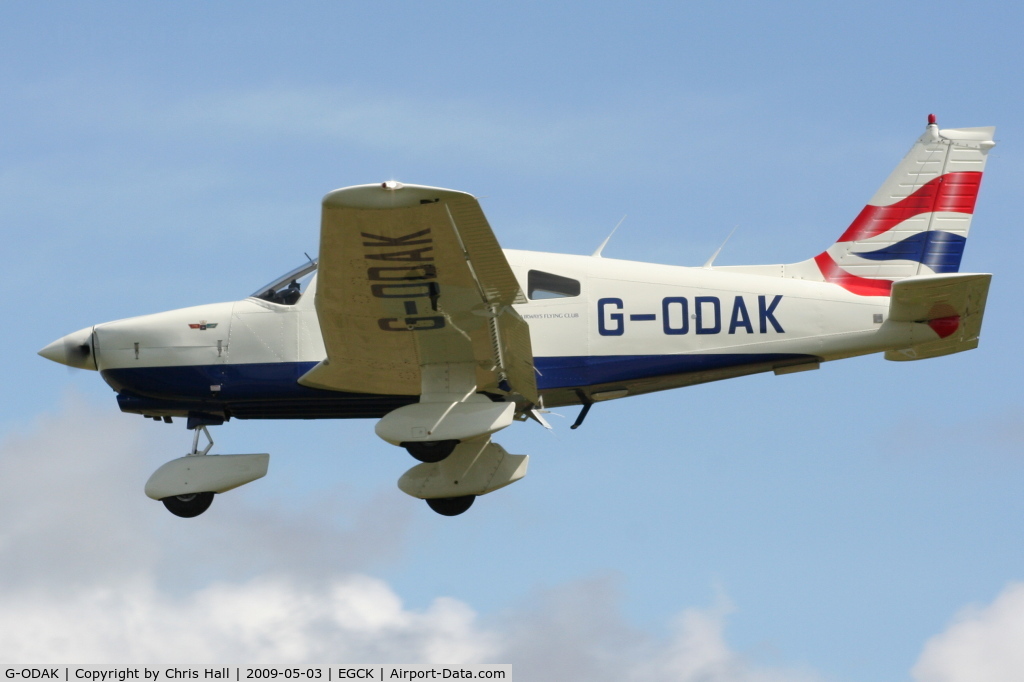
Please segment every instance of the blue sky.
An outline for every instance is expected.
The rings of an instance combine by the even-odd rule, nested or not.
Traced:
[[[1001,643],[1024,635],[1024,517],[1019,345],[1019,215],[1022,10],[1009,3],[786,3],[519,3],[515,8],[479,3],[109,3],[7,3],[0,12],[0,210],[8,258],[0,471],[0,612],[0,650],[25,660],[339,660],[470,660],[513,663],[518,679],[841,680],[961,680],[985,661],[988,680],[1014,679],[1024,662]],[[51,340],[96,322],[244,296],[316,250],[321,196],[334,188],[386,179],[455,188],[476,194],[505,247],[589,254],[625,214],[605,256],[700,266],[736,225],[718,264],[792,262],[817,254],[841,233],[923,129],[929,112],[948,127],[999,126],[962,269],[995,273],[979,350],[920,363],[889,363],[874,355],[787,377],[759,376],[599,405],[577,432],[555,416],[556,433],[517,423],[497,439],[510,451],[531,454],[530,476],[452,520],[438,517],[394,488],[409,457],[375,438],[371,422],[234,422],[214,430],[218,452],[272,452],[270,476],[219,500],[205,517],[183,523],[141,495],[142,482],[156,466],[188,449],[187,431],[118,413],[113,394],[94,373],[67,371],[34,355]]]

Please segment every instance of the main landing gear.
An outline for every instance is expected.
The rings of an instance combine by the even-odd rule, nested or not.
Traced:
[[[457,441],[401,443],[414,457],[422,462],[408,470],[399,480],[398,487],[408,495],[424,500],[432,511],[444,516],[457,516],[469,510],[478,496],[486,494],[517,481],[527,473],[528,457],[524,455],[510,455],[499,445],[491,441],[488,435]],[[423,459],[424,451],[416,448],[429,445],[426,451],[432,459]]]
[[[444,498],[433,498],[425,500],[429,507],[438,514],[445,516],[456,516],[462,514],[470,508],[476,499],[476,495],[468,495],[464,496]]]
[[[413,458],[423,463],[432,464],[442,462],[451,455],[459,444],[459,440],[445,440],[443,441],[413,442],[405,442],[401,444]],[[429,498],[425,500],[429,507],[435,512],[441,515],[450,517],[459,515],[469,510],[478,495],[462,495],[462,496],[438,498]]]
[[[206,511],[211,505],[213,501],[215,492],[203,492],[185,495],[181,495],[163,498],[161,501],[167,509],[169,511],[176,516],[184,518],[192,518],[198,516]]]
[[[459,440],[442,440],[444,441],[406,442],[400,443],[411,456],[422,463],[433,464],[442,462],[451,455],[459,444]],[[429,507],[435,512],[441,515],[450,517],[459,515],[469,510],[478,495],[460,495],[462,496],[430,498],[425,500]]]
[[[451,454],[459,443],[459,440],[444,440],[440,441],[427,441],[419,442],[411,441],[400,443],[409,453],[414,458],[421,462],[428,463],[434,463],[441,462]]]
[[[214,443],[204,423],[193,424],[194,435],[191,453],[160,466],[146,483],[145,492],[152,499],[161,501],[167,510],[178,517],[193,518],[202,514],[211,506],[215,494],[222,493],[262,477],[266,474],[269,462],[269,454],[219,455],[208,455]],[[199,443],[200,433],[208,440],[206,446],[200,450]]]

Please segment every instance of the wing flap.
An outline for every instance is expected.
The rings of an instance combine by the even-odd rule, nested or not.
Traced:
[[[528,323],[511,307],[506,307],[497,320],[502,347],[503,363],[509,384],[517,389],[529,403],[538,404],[539,398],[536,383],[536,370],[534,366],[531,341]]]

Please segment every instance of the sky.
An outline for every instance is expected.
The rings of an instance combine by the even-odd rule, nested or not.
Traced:
[[[0,213],[6,252],[0,429],[0,658],[5,662],[512,663],[515,680],[680,680],[684,682],[1016,681],[1024,670],[1024,498],[1024,410],[1018,349],[1022,243],[1015,204],[1022,182],[1022,9],[1012,3],[822,3],[396,2],[3,3],[0,10]],[[794,262],[819,253],[841,233],[923,130],[930,112],[946,127],[998,126],[961,270],[995,273],[979,349],[923,362],[893,363],[871,356],[826,364],[818,372],[756,376],[596,405],[582,428],[569,431],[575,409],[558,410],[552,434],[531,423],[514,425],[495,438],[510,452],[532,455],[526,479],[481,499],[463,517],[442,518],[396,489],[409,455],[375,438],[371,421],[232,422],[212,430],[218,453],[271,452],[269,476],[221,497],[198,519],[177,519],[141,493],[148,474],[192,445],[180,419],[170,426],[119,413],[114,394],[95,373],[68,370],[35,355],[49,341],[98,322],[246,296],[317,249],[321,197],[333,188],[392,179],[476,194],[502,246],[588,255],[626,215],[604,256],[699,267],[735,228],[717,264]]]

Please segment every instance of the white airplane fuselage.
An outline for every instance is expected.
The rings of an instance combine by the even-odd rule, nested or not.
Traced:
[[[783,372],[817,368],[819,362],[901,348],[940,338],[927,324],[886,321],[889,297],[856,295],[832,283],[733,272],[728,268],[692,268],[571,255],[505,250],[505,255],[522,285],[532,269],[579,282],[579,295],[537,299],[515,307],[529,325],[539,387],[546,407],[622,397],[769,370]],[[54,343],[56,349],[70,343],[91,343],[92,351],[84,366],[97,369],[117,393],[122,410],[156,417],[202,414],[241,418],[379,417],[398,406],[417,401],[417,396],[349,394],[304,387],[296,381],[326,356],[314,302],[316,278],[293,306],[253,298],[191,307],[100,324]]]

